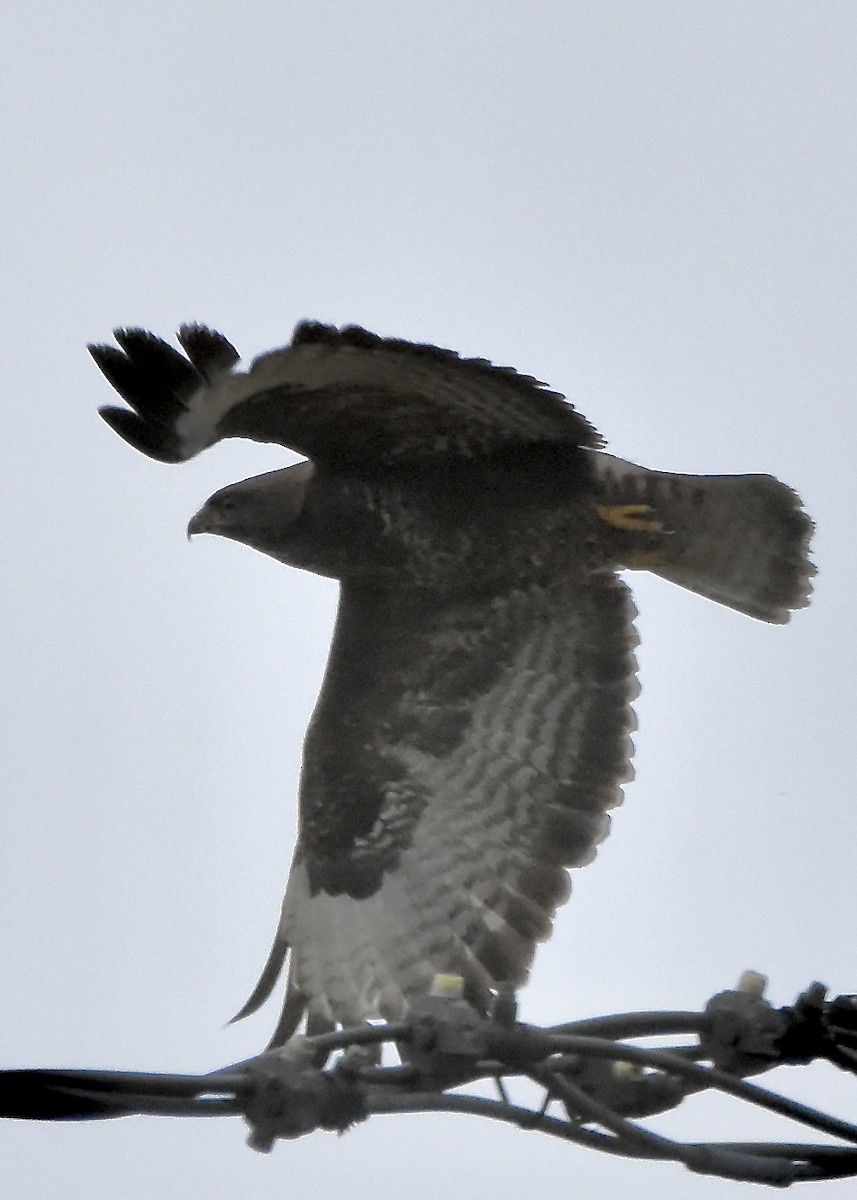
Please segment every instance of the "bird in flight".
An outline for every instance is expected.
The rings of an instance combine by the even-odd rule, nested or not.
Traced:
[[[239,355],[225,337],[201,325],[184,325],[177,336],[183,353],[140,328],[118,329],[115,344],[89,347],[97,365],[128,406],[101,408],[102,417],[131,446],[157,460],[179,463],[230,436],[281,444],[305,461],[224,487],[189,521],[188,534],[220,534],[288,564],[339,580],[339,607],[322,690],[306,735],[300,783],[298,838],[273,949],[241,1017],[263,1004],[288,960],[285,1002],[271,1045],[282,1043],[304,1022],[308,1034],[379,1017],[396,1020],[441,972],[462,976],[466,996],[483,1012],[501,982],[520,986],[570,889],[568,870],[591,861],[631,775],[633,700],[637,693],[633,602],[619,572],[641,568],[762,621],[782,623],[808,602],[814,569],[807,558],[812,525],[795,492],[768,475],[696,476],[653,471],[606,454],[597,431],[571,404],[532,377],[432,346],[376,336],[361,328],[302,322],[287,345],[238,370]]]

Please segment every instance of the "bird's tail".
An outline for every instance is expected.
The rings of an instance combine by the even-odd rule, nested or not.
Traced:
[[[773,623],[787,623],[792,610],[808,605],[815,568],[807,556],[813,525],[795,491],[768,475],[700,476],[656,472],[602,453],[591,455],[597,481],[600,516],[616,529],[623,551],[623,566],[645,570],[750,616]]]

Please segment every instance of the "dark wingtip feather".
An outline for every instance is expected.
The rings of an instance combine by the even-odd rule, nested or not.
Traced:
[[[140,382],[129,359],[122,351],[113,346],[100,344],[90,344],[87,348],[93,359],[109,383],[120,396],[130,404],[135,406],[140,392]]]
[[[140,329],[120,329],[114,332],[120,349],[106,345],[89,345],[89,352],[109,383],[128,404],[146,421],[169,429],[186,409],[185,401],[203,384],[200,375],[185,357],[152,334]]]
[[[167,343],[149,332],[138,328],[119,328],[114,331],[114,337],[134,368],[140,381],[141,391],[145,388],[149,397],[155,392],[159,395],[170,394],[175,407],[181,407],[179,402],[193,393],[200,385],[199,375],[187,358]]]
[[[192,323],[182,325],[178,333],[178,339],[195,369],[208,381],[214,376],[230,369],[241,359],[238,352],[225,336],[200,324]]]
[[[174,463],[183,461],[184,456],[174,435],[168,428],[150,424],[131,410],[114,406],[105,406],[98,410],[99,414],[114,431],[131,446],[151,458],[166,463]]]

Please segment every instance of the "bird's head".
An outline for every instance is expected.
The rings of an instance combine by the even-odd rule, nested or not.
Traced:
[[[209,533],[235,540],[276,558],[290,561],[288,550],[292,534],[303,510],[309,485],[314,473],[313,463],[306,461],[287,468],[266,473],[228,486],[214,493],[191,519],[187,527],[188,539],[198,534]]]

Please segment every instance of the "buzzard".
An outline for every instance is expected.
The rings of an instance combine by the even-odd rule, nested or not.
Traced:
[[[288,1039],[305,1017],[308,1032],[380,1017],[396,1020],[440,972],[462,976],[466,995],[483,1011],[499,982],[520,985],[570,888],[567,869],[590,862],[631,775],[635,657],[634,606],[619,571],[642,568],[760,620],[781,623],[808,601],[813,570],[807,556],[812,525],[795,493],[769,475],[695,476],[653,471],[607,455],[595,428],[561,396],[531,377],[447,350],[376,336],[361,328],[303,322],[286,347],[258,357],[245,372],[227,338],[200,325],[184,326],[177,335],[184,354],[141,329],[119,329],[115,345],[89,347],[99,368],[129,407],[103,407],[100,414],[127,443],[154,459],[177,463],[230,436],[280,444],[306,457],[303,462],[222,488],[191,519],[187,534],[215,533],[341,583],[338,613],[323,687],[307,733],[301,774],[299,835],[274,946],[241,1017],[267,999],[288,958],[285,1004],[272,1044]]]

